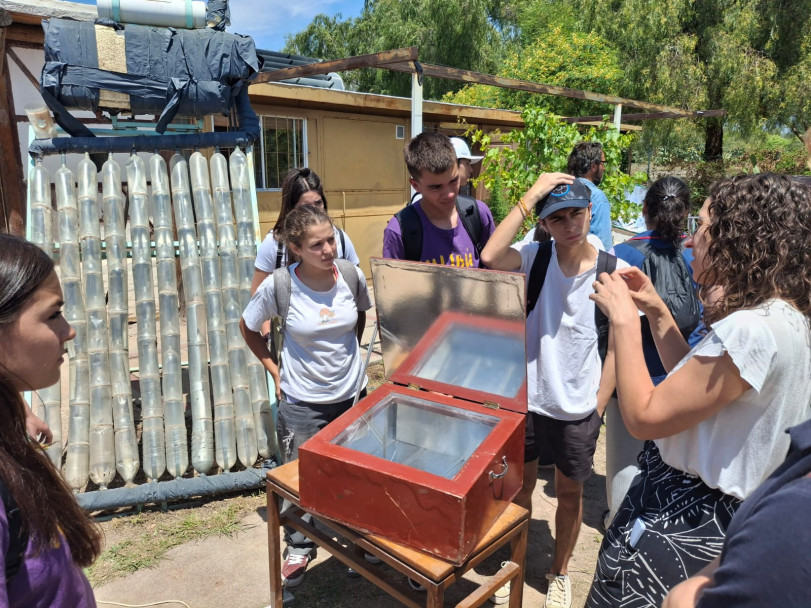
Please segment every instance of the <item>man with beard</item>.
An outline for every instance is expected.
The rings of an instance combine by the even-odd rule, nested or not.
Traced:
[[[568,173],[582,179],[591,192],[592,214],[590,228],[590,233],[596,235],[602,242],[606,251],[610,250],[613,245],[611,229],[610,204],[604,192],[597,187],[601,183],[605,169],[605,155],[599,142],[584,142],[577,143],[568,158]]]

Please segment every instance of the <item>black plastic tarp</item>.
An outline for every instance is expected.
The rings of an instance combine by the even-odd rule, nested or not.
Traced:
[[[260,64],[252,38],[211,29],[185,30],[135,25],[124,25],[126,73],[99,69],[95,23],[50,18],[42,23],[45,33],[45,62],[40,81],[43,96],[57,117],[66,109],[119,112],[121,108],[105,108],[100,102],[100,89],[129,94],[129,110],[134,115],[152,114],[160,115],[157,131],[161,133],[175,116],[200,117],[210,114],[228,114],[237,95],[260,70]]]

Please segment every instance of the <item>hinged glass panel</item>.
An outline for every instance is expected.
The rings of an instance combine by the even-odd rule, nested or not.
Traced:
[[[333,444],[391,461],[449,479],[453,479],[499,421],[497,417],[429,401],[421,398],[392,393],[352,423],[332,440]]]

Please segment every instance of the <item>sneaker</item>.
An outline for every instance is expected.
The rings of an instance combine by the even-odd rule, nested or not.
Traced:
[[[419,592],[426,592],[426,588],[416,581],[410,578],[407,579],[409,587],[413,590]]]
[[[282,566],[281,572],[283,585],[287,587],[294,587],[300,584],[303,579],[305,573],[311,557],[307,555],[297,554],[288,554]]]
[[[568,575],[547,574],[546,577],[549,582],[544,608],[570,608],[572,603],[571,583]]]
[[[506,604],[509,600],[511,588],[511,582],[509,581],[498,589],[496,591],[491,597],[491,602],[495,605],[499,605]],[[509,562],[502,562],[501,567],[505,567]]]

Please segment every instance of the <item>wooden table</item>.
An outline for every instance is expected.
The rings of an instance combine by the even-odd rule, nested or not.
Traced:
[[[460,579],[464,573],[479,564],[508,542],[511,550],[510,560],[494,575],[490,577],[458,604],[455,608],[474,608],[486,602],[493,593],[507,582],[512,580],[509,608],[521,608],[529,517],[528,511],[514,504],[509,505],[462,565],[458,566],[376,535],[363,533],[327,519],[316,517],[323,523],[353,544],[355,549],[347,548],[314,526],[303,521],[299,515],[306,510],[300,508],[298,462],[291,462],[267,472],[267,507],[271,608],[283,608],[283,589],[281,581],[281,542],[280,525],[287,525],[303,533],[321,547],[405,605],[411,608],[439,608],[443,606],[445,590]],[[372,566],[363,557],[364,551],[379,558],[393,569],[418,582],[426,588],[426,593],[415,592],[406,586],[402,580],[396,580],[387,569]],[[296,506],[280,514],[281,500],[285,498]]]

